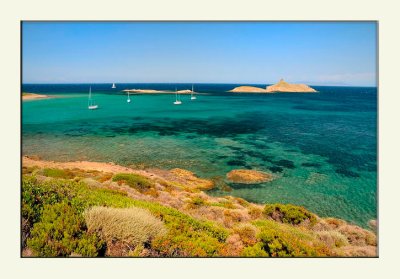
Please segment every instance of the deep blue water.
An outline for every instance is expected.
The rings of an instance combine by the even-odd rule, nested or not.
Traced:
[[[121,164],[147,168],[151,167],[170,168],[179,167],[191,170],[201,176],[215,179],[219,186],[208,192],[213,195],[235,195],[257,203],[279,202],[303,205],[322,216],[335,216],[365,226],[368,220],[376,218],[377,169],[377,89],[369,87],[314,87],[319,93],[240,94],[225,92],[238,85],[234,84],[195,84],[195,91],[201,93],[194,102],[187,96],[181,96],[183,102],[182,106],[174,106],[175,95],[132,95],[132,102],[128,104],[122,89],[131,88],[170,90],[190,89],[192,84],[117,84],[117,89],[111,89],[111,84],[92,84],[93,96],[100,108],[94,111],[87,110],[88,84],[33,85],[25,84],[22,91],[54,95],[58,98],[23,102],[23,154],[28,155],[38,155],[45,159],[63,161],[74,160],[111,161]],[[255,185],[245,185],[230,184],[224,179],[227,172],[238,168],[256,169],[273,173],[276,177],[272,182]],[[230,191],[226,191],[225,183],[230,187]]]

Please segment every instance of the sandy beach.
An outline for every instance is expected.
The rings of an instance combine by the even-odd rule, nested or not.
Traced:
[[[126,89],[121,91],[126,92],[134,93],[149,94],[173,94],[177,93],[184,94],[191,94],[192,92],[192,91],[188,89],[184,90],[172,91],[166,90],[162,90],[144,89]],[[197,92],[196,94],[198,94]]]
[[[25,91],[22,95],[22,99],[25,101],[26,100],[33,100],[38,99],[53,98],[49,96],[48,95],[32,93],[25,93]]]

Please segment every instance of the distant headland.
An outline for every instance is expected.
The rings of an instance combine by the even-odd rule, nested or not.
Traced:
[[[192,92],[193,91],[188,89],[175,91],[169,90],[162,90],[144,89],[126,89],[121,91],[126,92],[132,93],[149,94],[173,94],[177,93],[184,94],[191,94]]]
[[[285,92],[306,93],[313,92],[317,92],[316,90],[305,84],[290,84],[282,79],[277,83],[266,87],[265,89],[263,88],[251,86],[241,86],[237,87],[227,92],[249,93],[266,93]]]
[[[28,100],[41,99],[50,98],[50,96],[41,94],[29,93],[23,92],[22,95],[22,99],[24,100]]]

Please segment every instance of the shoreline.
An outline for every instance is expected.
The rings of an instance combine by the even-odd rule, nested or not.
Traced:
[[[190,94],[192,93],[192,91],[190,90],[180,90],[176,91],[164,90],[143,89],[124,89],[123,92],[137,93],[146,94],[177,94],[175,93],[184,94]],[[197,92],[193,92],[193,93],[195,94],[199,94]]]
[[[306,242],[310,249],[320,249],[321,255],[349,257],[377,257],[376,227],[366,229],[348,222],[342,219],[329,217],[321,217],[303,207],[289,204],[258,204],[247,201],[241,198],[227,195],[215,197],[207,194],[203,191],[214,187],[213,181],[199,177],[194,173],[183,169],[174,168],[170,170],[154,169],[140,170],[122,166],[110,162],[106,163],[85,161],[65,162],[46,161],[34,156],[22,156],[22,177],[25,181],[31,177],[40,184],[55,181],[61,185],[65,183],[82,183],[94,195],[100,191],[110,191],[122,194],[121,198],[153,205],[157,204],[189,216],[198,222],[211,222],[226,232],[228,236],[225,243],[227,250],[221,250],[222,256],[243,256],[245,251],[261,240],[256,237],[267,223],[282,238],[288,237],[294,241],[300,243]],[[128,183],[132,176],[147,180],[152,186],[146,190],[137,187]],[[241,228],[252,228],[251,244],[247,243],[248,239]],[[294,221],[284,221],[285,212],[290,213]],[[32,255],[30,249],[22,251],[24,255]],[[199,241],[190,237],[191,241]],[[340,241],[340,245],[334,244]]]
[[[61,162],[50,160],[44,160],[37,156],[24,155],[22,158],[22,167],[57,168],[66,170],[73,169],[79,169],[85,171],[97,171],[107,173],[125,173],[142,175],[152,179],[156,178],[163,179],[166,177],[170,178],[171,170],[173,175],[179,174],[182,177],[190,178],[189,180],[195,181],[196,179],[208,185],[204,187],[197,188],[203,190],[209,190],[215,187],[215,182],[211,179],[199,177],[194,173],[185,169],[178,168],[174,168],[170,170],[158,168],[138,169],[127,167],[110,162],[82,161],[71,161]],[[242,199],[242,198],[229,195],[229,191],[226,196],[236,199]],[[256,206],[263,206],[263,204],[252,202],[249,203]],[[206,195],[211,198],[219,198],[219,196],[214,197],[204,193]],[[375,219],[371,219],[367,223],[365,227],[368,227],[368,223]],[[345,220],[339,217],[332,217],[338,219]],[[331,218],[330,216],[320,218]],[[359,226],[358,225],[351,223],[354,225]]]
[[[22,99],[23,101],[30,100],[44,99],[55,98],[52,96],[42,94],[32,93],[23,92],[22,95]]]

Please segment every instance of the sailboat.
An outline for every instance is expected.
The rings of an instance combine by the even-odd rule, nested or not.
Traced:
[[[113,83],[111,88],[113,89],[117,88],[116,87],[115,83]]]
[[[128,97],[127,102],[130,103],[131,101],[129,93],[129,90],[128,93]]]
[[[88,108],[89,110],[93,110],[98,108],[98,105],[95,104],[91,97],[91,88],[90,86],[89,93],[88,104]]]
[[[181,100],[180,99],[180,94],[179,96],[179,100],[178,97],[177,89],[175,90],[176,94],[176,101],[172,104],[178,105],[182,104]]]
[[[193,100],[197,99],[196,96],[193,95],[194,91],[193,87],[193,83],[192,85],[191,98],[191,100]]]

